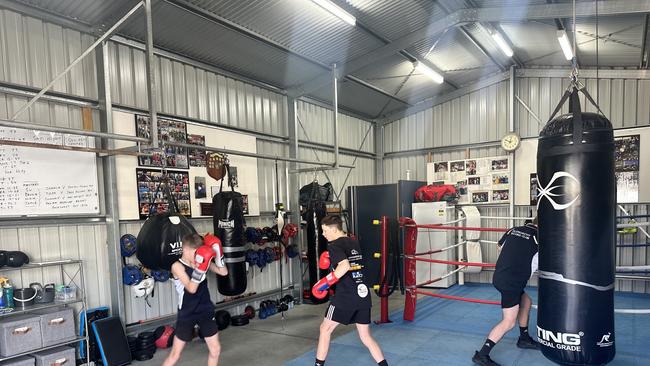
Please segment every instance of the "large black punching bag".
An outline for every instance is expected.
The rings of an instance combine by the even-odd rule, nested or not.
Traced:
[[[217,276],[218,289],[220,293],[226,296],[233,296],[241,294],[246,290],[247,284],[247,279],[245,257],[245,240],[244,229],[245,221],[243,211],[243,199],[241,193],[233,191],[221,191],[213,197],[213,220],[215,235],[221,239],[224,252],[224,258],[228,271],[228,276]]]
[[[147,218],[139,232],[136,241],[136,255],[139,261],[147,268],[153,270],[170,270],[173,263],[179,259],[182,254],[182,241],[183,237],[189,234],[196,233],[194,228],[183,215],[168,213],[162,213],[153,215]]]
[[[577,88],[570,93],[570,112],[550,120],[540,133],[537,157],[537,168],[539,191],[538,208],[539,230],[539,302],[537,332],[544,356],[550,360],[563,365],[602,365],[611,361],[615,355],[614,312],[615,246],[615,217],[616,189],[614,167],[614,147],[612,126],[608,119],[596,113],[581,113]],[[556,111],[569,96],[567,91]],[[585,95],[593,103],[586,91]]]

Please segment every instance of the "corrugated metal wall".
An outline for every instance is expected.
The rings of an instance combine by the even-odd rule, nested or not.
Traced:
[[[599,105],[604,114],[609,118],[615,129],[650,125],[650,80],[624,79],[597,79],[591,78],[581,80],[585,85],[589,93]],[[527,77],[516,79],[516,93],[540,119],[542,123],[538,122],[520,103],[516,104],[515,115],[519,133],[523,137],[532,137],[537,136],[539,131],[546,122],[559,101],[569,82],[568,78],[538,78]],[[591,112],[596,112],[595,107],[582,98],[582,109]],[[562,113],[568,113],[568,103],[565,103]]]
[[[507,81],[503,81],[452,100],[393,122],[384,126],[384,152],[394,152],[426,148],[432,148],[499,140],[507,130],[508,122],[508,93],[509,86]]]
[[[156,76],[159,88],[158,100],[161,113],[204,121],[253,132],[283,136],[287,135],[287,115],[286,96],[165,57],[157,56],[158,72]],[[41,87],[93,42],[93,38],[78,32],[5,10],[0,10],[0,82],[33,87]],[[106,241],[106,227],[102,224],[61,225],[43,227],[36,223],[23,228],[0,228],[0,248],[25,250],[34,261],[64,258],[79,258],[85,261],[90,306],[110,305],[107,245],[118,245]],[[112,101],[119,106],[147,109],[144,51],[139,49],[111,42],[109,48]],[[176,299],[170,283],[158,284],[149,308],[142,299],[134,299],[126,287],[126,322],[142,320],[175,313]],[[307,135],[302,131],[301,139],[310,139],[321,144],[333,145],[332,110],[300,100],[297,107]],[[80,108],[62,104],[39,101],[18,120],[75,128],[82,128]],[[93,99],[97,98],[96,68],[94,55],[90,55],[53,87],[54,91]],[[339,114],[340,147],[374,153],[374,130],[370,122]],[[260,211],[272,211],[277,200],[275,192],[275,162],[259,159],[258,164]],[[275,262],[261,273],[258,268],[250,269],[248,292],[265,292],[279,287],[279,263]],[[374,184],[374,160],[361,156],[356,162],[357,168],[351,171],[347,184]],[[33,281],[45,282],[58,280],[48,270],[9,274],[21,286]],[[0,117],[7,118],[28,100],[7,94],[0,94]],[[258,139],[257,148],[259,153],[288,156],[288,144]],[[280,201],[289,206],[287,195],[287,168],[285,163],[278,163],[280,187]],[[348,168],[328,173],[338,193],[346,178]],[[142,222],[121,222],[120,232],[137,234]],[[259,227],[272,225],[270,216],[248,218],[248,225]],[[212,231],[211,220],[195,219],[193,223],[199,232]],[[310,148],[301,148],[300,153],[303,159],[317,160]],[[324,161],[333,161],[333,154],[318,149],[318,158]],[[215,281],[210,279],[210,288],[215,301],[220,301]],[[353,164],[354,156],[342,155],[341,164]],[[284,267],[284,285],[290,281],[290,268]],[[312,174],[304,174],[300,182],[306,183],[314,178]],[[97,111],[94,111],[95,130],[99,129]],[[327,182],[322,172],[318,174],[319,182]],[[243,312],[243,305],[232,311],[236,313]],[[360,145],[370,127],[366,142]]]

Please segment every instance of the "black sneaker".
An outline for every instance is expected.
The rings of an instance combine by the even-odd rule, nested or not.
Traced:
[[[477,351],[476,351],[472,359],[473,362],[478,365],[483,366],[501,366],[501,365],[492,360],[489,356],[490,355],[482,355]]]
[[[517,346],[518,348],[527,349],[538,349],[540,348],[540,344],[534,340],[528,335],[518,337]]]

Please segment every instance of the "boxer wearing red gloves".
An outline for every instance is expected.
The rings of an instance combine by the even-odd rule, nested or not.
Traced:
[[[363,265],[363,259],[358,241],[349,237],[342,229],[342,221],[339,215],[330,215],[321,220],[323,235],[328,241],[328,251],[324,252],[319,259],[319,268],[332,270],[328,275],[317,282],[312,288],[312,294],[317,298],[321,299],[325,297],[332,286],[336,284],[336,289],[329,305],[324,319],[320,327],[320,333],[316,355],[315,366],[323,366],[328,352],[331,335],[335,328],[340,324],[348,325],[355,322],[362,343],[367,347],[375,361],[381,366],[388,365],[379,346],[370,333],[370,313],[371,305],[370,292],[364,280]]]
[[[205,239],[197,234],[191,234],[184,237],[182,241],[183,252],[181,258],[172,265],[171,272],[174,278],[174,283],[178,296],[178,310],[175,335],[171,351],[163,363],[162,366],[171,366],[176,364],[186,343],[192,340],[195,325],[199,326],[200,332],[209,348],[208,366],[217,366],[220,352],[220,345],[217,332],[218,328],[213,318],[215,307],[210,297],[206,279],[206,274],[210,271],[222,276],[226,276],[228,271],[223,262],[223,253],[220,240],[212,234],[206,234]]]

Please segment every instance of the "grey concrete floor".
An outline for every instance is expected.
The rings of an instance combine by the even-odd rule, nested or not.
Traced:
[[[316,347],[319,331],[319,327],[328,304],[319,305],[299,305],[286,312],[284,319],[278,314],[263,320],[256,318],[247,326],[237,327],[231,326],[219,334],[222,349],[221,356],[219,362],[219,366],[246,366],[250,365],[279,366],[291,360]],[[195,366],[207,363],[207,349],[204,343],[197,339],[186,346],[178,365],[190,365]],[[169,350],[158,350],[153,359],[145,362],[133,362],[137,366],[161,365]],[[389,308],[391,312],[403,307],[403,296],[394,293],[389,300]],[[334,338],[355,330],[355,326],[338,326],[333,335]],[[375,296],[373,300],[373,321],[379,319],[379,299]]]

